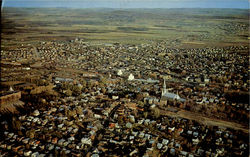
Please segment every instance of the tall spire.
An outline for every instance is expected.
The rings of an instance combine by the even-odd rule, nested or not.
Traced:
[[[164,82],[163,87],[162,94],[163,96],[166,92],[167,93],[166,85],[165,81],[165,77],[164,79]]]

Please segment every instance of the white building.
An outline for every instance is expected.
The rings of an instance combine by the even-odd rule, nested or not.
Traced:
[[[129,82],[130,81],[134,80],[134,75],[132,74],[130,74],[128,78]]]
[[[186,99],[182,99],[178,94],[177,92],[177,94],[168,92],[166,88],[165,78],[164,81],[162,93],[161,99],[164,100],[178,100],[184,102],[185,100]]]
[[[117,75],[120,76],[123,74],[122,70],[120,70],[122,69],[118,70]]]

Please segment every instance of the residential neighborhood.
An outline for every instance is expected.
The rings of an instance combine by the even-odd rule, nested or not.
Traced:
[[[76,40],[68,42],[42,42],[37,47],[23,46],[15,50],[2,50],[1,75],[1,87],[5,89],[2,93],[10,94],[10,89],[19,91],[18,101],[26,104],[20,107],[8,99],[18,114],[12,113],[6,105],[1,105],[0,154],[4,156],[97,156],[185,156],[189,157],[196,156],[247,156],[249,148],[248,141],[248,128],[249,110],[248,99],[244,99],[248,92],[248,56],[243,52],[248,51],[248,47],[205,48],[191,49],[172,49],[161,43],[154,45],[125,45],[119,44],[99,45],[91,45],[87,43],[80,43]],[[234,97],[243,97],[236,101]],[[191,115],[198,115],[194,119]],[[5,104],[5,100],[0,103]]]

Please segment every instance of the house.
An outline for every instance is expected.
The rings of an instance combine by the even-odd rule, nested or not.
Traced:
[[[63,78],[58,77],[54,78],[55,83],[66,82],[73,82],[73,79],[69,78]]]
[[[193,139],[192,140],[193,144],[196,145],[199,143],[199,139],[197,138]]]
[[[121,69],[119,69],[117,73],[118,76],[121,76],[123,73]]]
[[[128,128],[132,128],[132,124],[129,122],[127,123],[126,124],[127,129]]]
[[[87,138],[82,138],[81,140],[82,144],[92,145],[92,143],[91,139]]]
[[[163,145],[162,143],[157,143],[157,148],[160,149],[164,146]]]
[[[203,155],[205,151],[204,150],[199,148],[197,152],[198,155],[202,156]]]
[[[136,149],[130,153],[129,156],[132,156],[138,152]]]
[[[24,154],[24,156],[28,156],[27,157],[31,155],[32,151],[25,151]]]
[[[167,145],[169,142],[169,140],[167,139],[163,139],[162,142],[162,144]]]
[[[176,152],[174,148],[171,148],[170,150],[170,154],[174,156]]]
[[[141,132],[140,131],[139,137],[142,138],[144,137],[145,133]]]
[[[196,137],[198,137],[198,132],[193,132],[193,136]]]
[[[134,75],[132,74],[130,74],[128,78],[128,81],[130,81],[134,80]]]
[[[174,131],[175,129],[175,127],[168,127],[168,132],[170,133]]]
[[[188,153],[185,151],[180,151],[180,155],[186,157]]]

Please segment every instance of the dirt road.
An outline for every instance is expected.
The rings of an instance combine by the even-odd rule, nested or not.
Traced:
[[[185,118],[190,120],[194,120],[205,125],[216,126],[222,127],[229,128],[237,130],[240,130],[246,133],[249,133],[249,128],[248,130],[247,126],[244,126],[238,123],[222,120],[214,118],[206,117],[201,114],[188,111],[184,110],[182,110],[178,109],[178,112],[172,112],[166,109],[162,109],[161,111],[163,115],[165,115],[173,117],[178,117]]]

